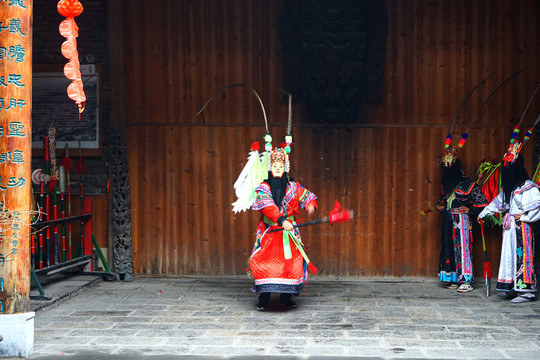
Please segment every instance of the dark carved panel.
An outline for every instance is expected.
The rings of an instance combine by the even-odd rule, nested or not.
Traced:
[[[123,127],[119,126],[112,130],[111,135],[111,173],[112,214],[113,255],[114,270],[118,280],[129,281],[133,280],[133,260],[131,230],[131,217],[129,175],[126,150],[125,133]]]
[[[380,101],[380,94],[383,82],[383,72],[385,45],[388,29],[388,15],[383,1],[371,0],[342,0],[338,1],[318,0],[286,0],[281,18],[280,29],[285,80],[285,89],[292,94],[295,101],[306,101],[312,120],[319,122],[348,122],[357,120],[359,106],[363,103],[376,103]]]

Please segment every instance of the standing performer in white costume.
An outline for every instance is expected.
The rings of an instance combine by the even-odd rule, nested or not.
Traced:
[[[506,212],[503,221],[503,239],[497,284],[496,288],[500,295],[512,299],[511,303],[522,303],[534,300],[537,289],[537,282],[535,270],[535,241],[531,223],[540,219],[540,193],[538,185],[530,180],[525,168],[523,157],[518,155],[522,144],[513,143],[505,156],[505,158],[501,172],[502,190],[479,215],[479,220],[492,214]]]

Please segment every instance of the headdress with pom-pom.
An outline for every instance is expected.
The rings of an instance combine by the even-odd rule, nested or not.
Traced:
[[[291,151],[292,137],[291,133],[292,117],[292,109],[291,94],[283,91],[289,98],[289,108],[287,133],[285,137],[285,143],[282,143],[280,148],[273,148],[272,143],[272,137],[269,131],[267,118],[264,106],[260,96],[254,89],[244,84],[231,84],[217,91],[202,107],[195,116],[201,114],[208,104],[220,93],[233,87],[241,87],[247,90],[257,98],[261,107],[264,119],[266,129],[266,133],[264,137],[265,147],[265,151],[259,154],[259,142],[255,141],[252,145],[249,153],[247,162],[234,184],[235,193],[238,199],[232,205],[235,213],[249,209],[253,204],[255,200],[255,190],[262,182],[268,178],[268,172],[271,168],[272,159],[275,161],[279,159],[284,162],[284,166],[285,172],[290,172],[290,167],[289,154]]]
[[[535,122],[532,127],[527,130],[524,137],[522,142],[518,142],[518,137],[521,127],[520,127],[526,113],[533,99],[538,91],[540,87],[540,82],[531,95],[527,104],[517,125],[515,126],[510,139],[510,144],[506,152],[503,157],[503,165],[506,166],[515,162],[518,157],[521,150],[525,142],[529,140],[533,133],[533,130],[540,120],[540,114],[537,118]]]
[[[493,71],[490,75],[483,79],[474,87],[469,91],[459,105],[453,120],[453,123],[449,133],[445,141],[445,150],[441,160],[441,163],[446,167],[451,167],[457,157],[458,151],[459,149],[463,148],[468,137],[468,133],[469,129],[463,133],[459,142],[456,149],[452,144],[452,136],[454,128],[460,113],[461,109],[467,100],[475,90],[485,83],[490,78],[496,74]]]
[[[270,155],[270,160],[268,163],[268,172],[271,168],[271,164],[275,161],[279,161],[284,163],[284,169],[287,174],[290,170],[290,162],[289,155],[291,151],[292,137],[291,133],[292,125],[292,95],[282,90],[288,97],[288,120],[287,133],[285,137],[285,142],[281,143],[279,147],[273,147],[271,141],[272,143],[272,137],[268,130],[268,125],[265,118],[265,123],[267,132],[264,138],[265,144],[265,149]]]

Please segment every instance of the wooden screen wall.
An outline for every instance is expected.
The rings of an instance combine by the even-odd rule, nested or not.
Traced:
[[[360,120],[352,124],[310,124],[303,104],[293,106],[292,176],[319,196],[320,216],[325,216],[337,200],[358,214],[353,223],[305,228],[302,233],[311,261],[326,275],[353,276],[361,275],[436,276],[439,250],[440,215],[420,216],[419,212],[436,202],[440,189],[439,160],[455,111],[467,92],[482,78],[496,70],[495,76],[471,96],[461,113],[454,135],[456,143],[482,102],[501,81],[518,69],[526,68],[486,106],[460,155],[467,175],[472,175],[483,158],[500,160],[505,150],[512,130],[540,78],[538,73],[540,5],[537,1],[462,1],[403,0],[386,2],[390,22],[386,56],[383,103],[363,111]],[[283,102],[280,45],[278,24],[283,1],[256,1],[246,0],[156,1],[124,0],[123,24],[124,48],[123,71],[125,79],[125,105],[132,212],[135,273],[148,274],[242,274],[251,251],[258,214],[254,210],[234,215],[230,204],[235,200],[233,183],[244,165],[252,141],[261,140],[265,132],[262,114],[256,99],[243,89],[231,89],[215,98],[200,117],[195,114],[216,90],[233,83],[245,83],[256,89],[264,100],[273,136],[279,140],[285,133],[288,106]],[[500,246],[500,228],[487,231],[488,254],[496,272]],[[483,258],[481,239],[475,230],[475,271],[481,276]],[[529,126],[540,112],[540,99],[534,100],[524,121]],[[531,164],[533,144],[527,144],[523,152]]]

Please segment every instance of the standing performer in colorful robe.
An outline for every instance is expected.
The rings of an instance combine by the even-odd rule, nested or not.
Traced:
[[[482,209],[487,205],[487,201],[479,186],[463,174],[460,161],[457,157],[458,150],[463,148],[468,137],[468,129],[462,134],[456,149],[452,144],[452,136],[461,108],[473,92],[486,82],[495,73],[492,73],[474,86],[466,95],[458,107],[450,130],[445,141],[445,151],[441,160],[443,192],[440,200],[436,207],[438,211],[443,213],[441,232],[441,248],[439,264],[439,279],[450,289],[455,289],[459,292],[468,292],[473,290],[472,284],[474,279],[473,272],[472,227],[469,220],[470,215],[476,217]],[[478,111],[468,128],[477,120]]]
[[[439,262],[439,278],[450,289],[455,289],[459,292],[468,292],[473,291],[472,284],[474,280],[473,268],[472,227],[470,217],[476,218],[487,204],[486,198],[477,184],[463,174],[461,167],[461,161],[457,159],[455,148],[447,150],[442,160],[442,173],[443,193],[441,201],[436,207],[443,215],[441,233],[441,250]]]
[[[503,236],[500,263],[497,284],[496,288],[500,295],[512,299],[511,303],[519,303],[528,302],[534,299],[537,288],[537,283],[535,269],[535,243],[534,234],[530,224],[540,219],[540,193],[538,185],[531,181],[525,169],[523,157],[519,155],[519,148],[513,161],[510,148],[505,157],[501,173],[502,190],[479,215],[479,219],[497,213],[507,212],[503,219]]]
[[[280,303],[289,308],[293,308],[297,305],[291,300],[291,295],[298,295],[303,289],[303,285],[307,278],[307,267],[314,269],[306,256],[298,229],[293,227],[296,223],[295,218],[299,213],[300,208],[306,210],[308,214],[313,214],[317,208],[316,196],[297,182],[288,178],[286,171],[288,167],[287,154],[284,149],[276,148],[270,154],[271,170],[268,175],[268,179],[261,183],[256,189],[256,197],[252,209],[260,212],[261,216],[256,233],[256,241],[249,262],[249,268],[255,280],[254,291],[260,294],[257,310],[263,310],[267,308],[271,292],[280,293]],[[269,233],[268,231],[281,228],[282,231]]]

